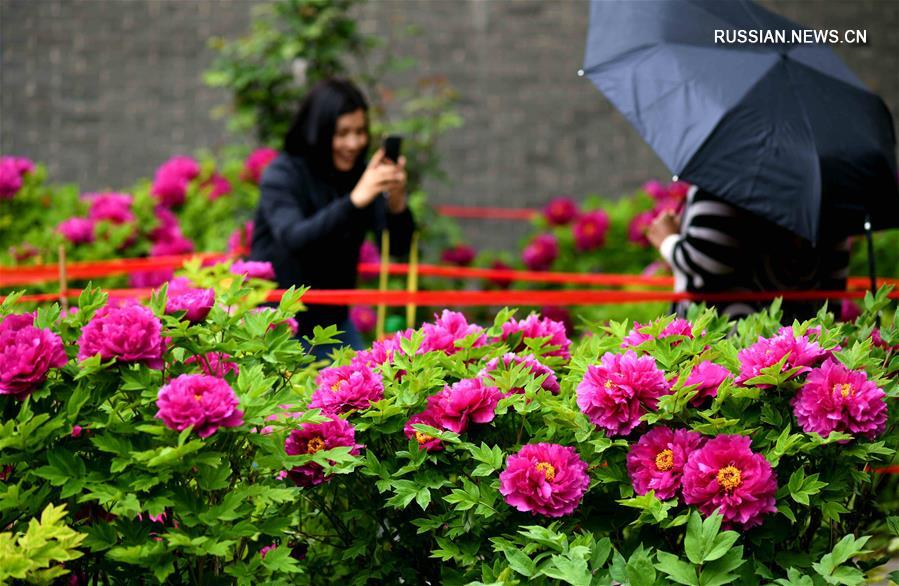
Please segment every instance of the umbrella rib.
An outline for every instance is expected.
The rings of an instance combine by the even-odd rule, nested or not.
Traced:
[[[593,64],[589,66],[585,65],[584,70],[585,74],[597,74],[604,69],[628,58],[632,55],[645,50],[657,47],[659,43],[649,43],[630,48],[627,50],[614,56],[613,58]]]

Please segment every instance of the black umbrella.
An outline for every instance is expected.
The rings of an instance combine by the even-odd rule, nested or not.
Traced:
[[[676,176],[814,242],[861,233],[869,216],[874,230],[899,226],[899,194],[896,177],[895,136],[891,115],[881,98],[869,91],[827,45],[792,43],[794,32],[804,28],[747,0],[593,0],[582,75],[587,76],[627,118]],[[743,30],[747,40],[760,36],[760,43],[726,43],[725,33],[716,31]]]

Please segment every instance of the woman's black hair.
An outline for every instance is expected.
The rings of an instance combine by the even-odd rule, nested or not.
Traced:
[[[314,174],[333,184],[343,183],[348,181],[354,184],[364,169],[367,149],[360,154],[353,169],[346,173],[340,173],[333,166],[332,144],[338,118],[343,115],[362,109],[367,115],[368,105],[361,91],[350,81],[338,78],[330,78],[318,82],[310,91],[302,102],[298,111],[285,138],[283,150],[288,154],[303,157]]]

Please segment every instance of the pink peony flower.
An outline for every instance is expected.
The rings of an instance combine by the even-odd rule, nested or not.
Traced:
[[[129,274],[129,286],[132,288],[144,288],[151,289],[159,287],[173,278],[174,274],[173,269],[162,269],[155,271],[142,271]]]
[[[227,253],[234,255],[244,255],[248,253],[252,243],[254,222],[248,221],[243,226],[238,228],[229,236],[227,244]]]
[[[57,227],[56,231],[73,244],[80,244],[89,243],[94,241],[94,221],[87,218],[72,217],[60,223]]]
[[[22,243],[22,244],[9,247],[8,252],[15,262],[20,263],[36,257],[40,255],[40,251],[37,247],[27,242]]]
[[[874,346],[886,350],[899,350],[899,344],[892,346],[883,339],[881,332],[879,328],[874,328],[872,332],[870,337]]]
[[[401,340],[410,338],[414,332],[411,328],[407,330],[393,334],[373,343],[370,350],[365,350],[357,352],[356,356],[352,359],[351,363],[355,365],[360,364],[374,368],[392,360],[394,353],[401,352]]]
[[[171,315],[181,311],[185,312],[183,318],[192,323],[198,323],[204,321],[215,303],[215,294],[213,288],[201,289],[192,288],[184,290],[176,290],[173,295],[170,295],[166,305],[166,313]]]
[[[207,375],[223,378],[231,372],[235,377],[239,375],[239,366],[231,360],[231,356],[226,353],[214,352],[210,352],[202,355],[195,355],[188,358],[184,361],[184,364],[197,364],[202,372]]]
[[[540,315],[553,321],[562,323],[566,332],[573,332],[575,329],[575,324],[571,313],[565,306],[544,306],[540,308]]]
[[[150,256],[154,257],[174,255],[188,254],[194,251],[194,246],[193,242],[185,237],[179,230],[168,232],[165,237],[155,242],[151,247]]]
[[[490,277],[489,282],[493,285],[502,289],[508,289],[512,283],[514,279],[503,277]],[[502,261],[496,260],[491,263],[491,269],[504,271],[505,270],[511,270],[513,267]]]
[[[610,225],[610,221],[607,213],[601,209],[581,214],[576,220],[572,228],[576,249],[579,251],[587,251],[594,250],[604,245],[607,231]]]
[[[480,334],[475,342],[474,347],[482,346],[487,343],[483,328],[475,324],[469,324],[463,314],[444,309],[438,317],[435,313],[435,322],[423,324],[421,329],[424,334],[424,338],[419,352],[441,351],[449,355],[456,353],[459,349],[454,343],[474,334]]]
[[[816,432],[824,438],[834,431],[865,437],[872,441],[885,431],[887,416],[886,393],[868,379],[864,371],[851,370],[829,357],[820,367],[810,372],[803,387],[797,392],[792,401],[793,410],[801,428],[808,433]]]
[[[164,163],[157,169],[151,189],[151,193],[163,206],[170,207],[178,206],[184,203],[190,182],[200,174],[200,166],[194,159],[184,156],[175,156]]]
[[[0,199],[12,199],[19,191],[23,184],[22,177],[15,163],[4,158],[4,160],[0,160]]]
[[[201,189],[208,190],[207,196],[210,201],[214,201],[219,198],[231,193],[232,187],[228,179],[218,173],[212,173],[214,174],[201,184]]]
[[[171,207],[181,206],[184,203],[189,185],[189,181],[173,175],[162,175],[155,178],[151,188],[151,193],[158,201],[160,205]]]
[[[564,323],[532,314],[523,320],[512,319],[502,325],[502,340],[507,340],[514,334],[520,332],[522,335],[522,339],[518,346],[511,350],[518,352],[527,349],[524,340],[528,339],[549,338],[542,347],[556,347],[556,349],[546,352],[544,356],[559,356],[566,360],[570,359],[570,353],[569,348],[572,342],[568,339]]]
[[[45,382],[50,368],[62,368],[68,361],[62,340],[59,336],[48,329],[38,328],[33,325],[34,314],[23,315],[9,315],[0,322],[0,395],[10,395],[17,399],[24,399]]]
[[[458,245],[444,250],[443,251],[440,258],[441,262],[457,266],[464,267],[470,266],[476,256],[476,252],[473,247],[466,245]]]
[[[223,379],[213,376],[194,374],[182,374],[160,389],[157,399],[158,410],[156,417],[162,420],[167,427],[179,432],[191,426],[202,439],[214,434],[221,427],[236,427],[243,424],[243,412],[237,409],[238,399],[231,387]]]
[[[673,336],[682,336],[693,339],[692,325],[689,321],[679,318],[677,318],[663,329],[658,338],[662,339]],[[621,346],[622,348],[635,347],[648,340],[654,339],[652,335],[639,331],[642,329],[649,326],[650,324],[641,325],[639,322],[635,322],[633,327],[628,336],[623,339]],[[677,340],[671,345],[675,346],[681,342]]]
[[[556,226],[562,226],[568,224],[577,217],[579,212],[577,204],[572,198],[561,196],[553,199],[543,208],[543,216],[549,224]]]
[[[861,311],[858,305],[853,301],[846,299],[847,300],[842,300],[840,308],[840,321],[847,322],[853,322],[861,315]]]
[[[31,160],[25,157],[9,156],[0,157],[0,165],[9,165],[21,176],[31,173],[34,169],[35,165]]]
[[[404,432],[407,438],[416,440],[420,449],[423,449],[430,452],[435,451],[439,451],[443,449],[443,445],[440,439],[414,429],[412,425],[419,424],[424,424],[439,429],[443,426],[432,411],[427,410],[411,417],[404,426]]]
[[[681,181],[676,181],[668,184],[667,189],[667,194],[668,198],[676,200],[683,200],[687,197],[691,184]]]
[[[729,370],[722,366],[711,361],[703,361],[694,367],[690,374],[685,382],[685,386],[697,385],[697,393],[691,401],[691,404],[696,407],[700,406],[707,398],[712,398],[716,397],[720,386],[731,374]]]
[[[441,392],[429,397],[426,411],[438,421],[443,428],[460,434],[466,430],[470,421],[481,424],[490,422],[494,419],[496,407],[503,394],[496,387],[487,385],[480,377],[471,379],[463,379],[453,385],[445,387]]]
[[[349,315],[350,320],[359,332],[365,334],[372,332],[375,328],[377,319],[376,311],[370,306],[365,305],[361,306],[354,306],[350,308]]]
[[[260,148],[253,151],[246,159],[240,178],[243,180],[258,184],[265,169],[278,155],[278,151],[271,148]]]
[[[668,197],[668,190],[662,182],[656,180],[652,180],[643,184],[642,189],[651,197],[656,200],[664,199]]]
[[[522,259],[526,267],[531,270],[536,271],[548,270],[559,255],[559,249],[558,242],[555,236],[551,234],[542,234],[535,237],[525,248],[522,254]]]
[[[737,379],[737,383],[743,383],[761,374],[761,370],[774,365],[786,356],[788,357],[783,367],[782,372],[792,368],[800,368],[793,376],[811,371],[812,367],[820,363],[830,352],[821,348],[817,342],[810,342],[806,335],[796,337],[791,327],[785,327],[777,335],[769,339],[760,337],[756,343],[738,352],[738,358],[741,364],[741,371]],[[763,388],[771,385],[758,385]]]
[[[116,225],[120,225],[133,222],[136,218],[132,210],[132,205],[133,199],[131,195],[123,193],[107,192],[102,193],[92,193],[84,194],[83,199],[90,202],[88,217],[96,222],[101,221],[107,221]]]
[[[359,263],[368,264],[380,264],[380,253],[378,247],[369,240],[364,240],[360,246],[359,257]],[[364,270],[359,273],[363,279],[369,279],[377,277],[379,273],[376,271]]]
[[[500,492],[505,498],[506,503],[520,511],[551,517],[559,517],[570,514],[577,508],[589,486],[590,481],[587,472],[587,463],[581,459],[574,448],[551,443],[538,443],[524,445],[518,453],[507,458],[506,467],[500,475]]]
[[[270,280],[276,280],[274,269],[271,263],[266,261],[235,261],[230,268],[230,272],[234,274],[241,275],[251,278]]]
[[[182,234],[177,216],[169,209],[161,205],[157,205],[154,209],[154,215],[159,224],[149,233],[149,239],[154,243],[159,241],[170,240],[173,236]]]
[[[553,370],[542,364],[537,358],[532,355],[520,356],[512,352],[502,355],[502,361],[506,371],[513,365],[525,365],[534,378],[544,375],[547,376],[541,384],[542,389],[553,394],[558,394],[560,390],[560,386],[557,378]],[[499,365],[501,359],[495,358],[487,363],[478,376],[491,380],[496,380],[492,375],[500,370]],[[511,388],[509,393],[516,393],[520,394],[524,392],[524,388]]]
[[[646,211],[635,214],[628,227],[628,240],[643,247],[648,247],[650,243],[647,237],[647,232],[656,215],[653,211]]]
[[[351,365],[349,366],[336,366],[323,369],[319,374],[316,380],[317,389],[312,396],[308,407],[321,409],[323,413],[337,415],[357,410],[367,410],[372,403],[383,399],[383,384],[379,375],[373,372],[369,367],[361,365]]]
[[[85,429],[81,426],[76,424],[75,426],[74,424],[70,435],[74,438],[79,438],[82,434],[84,430]]]
[[[721,513],[727,525],[748,528],[760,525],[765,514],[776,512],[775,499],[777,488],[776,476],[765,457],[750,450],[751,438],[737,435],[721,435],[710,440],[691,454],[683,469],[683,495],[686,503],[697,507],[703,515],[710,516],[716,509]]]
[[[653,490],[657,498],[664,500],[674,498],[680,493],[683,468],[691,454],[702,444],[703,438],[699,433],[682,429],[674,430],[664,426],[658,426],[651,429],[632,445],[627,457],[627,469],[636,493],[641,496]]]
[[[199,163],[194,159],[187,156],[179,155],[171,158],[162,164],[156,171],[156,176],[168,176],[180,178],[188,182],[194,179],[200,174],[201,170]]]
[[[339,447],[351,447],[351,454],[358,454],[361,446],[355,443],[355,430],[348,422],[340,418],[334,418],[328,421],[320,423],[306,423],[301,425],[299,429],[292,430],[285,443],[285,452],[290,455],[314,454],[319,451],[333,449]],[[304,487],[318,485],[328,479],[324,474],[323,468],[315,462],[310,462],[301,466],[295,467],[289,471],[288,475],[296,485]]]
[[[609,436],[626,435],[639,425],[641,416],[648,411],[656,409],[659,397],[670,393],[670,386],[661,370],[657,367],[654,359],[650,356],[639,357],[629,349],[625,354],[614,354],[608,352],[602,357],[600,365],[592,365],[588,367],[583,379],[577,388],[577,404],[593,424],[603,428]]]
[[[82,361],[97,354],[105,361],[115,358],[119,362],[127,363],[136,362],[143,363],[154,369],[162,369],[163,365],[164,342],[161,334],[162,326],[160,321],[147,307],[131,302],[118,307],[108,305],[100,309],[83,328],[79,342],[78,360]]]

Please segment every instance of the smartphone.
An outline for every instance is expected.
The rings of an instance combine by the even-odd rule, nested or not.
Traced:
[[[400,156],[402,140],[402,136],[398,135],[388,135],[383,142],[383,146],[385,157],[395,163],[397,163]]]

